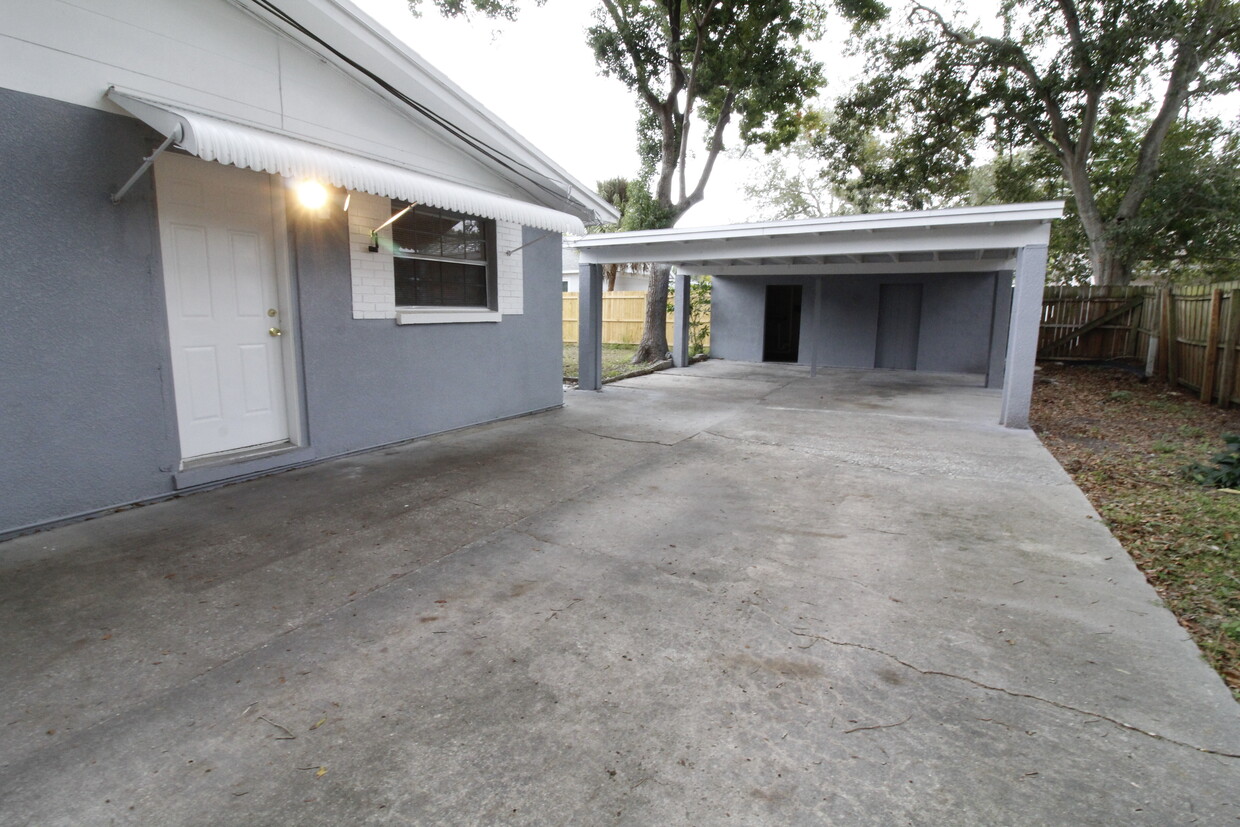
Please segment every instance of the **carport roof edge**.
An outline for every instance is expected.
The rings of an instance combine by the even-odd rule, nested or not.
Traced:
[[[850,234],[875,235],[873,247],[876,253],[889,248],[894,237],[902,233],[912,234],[952,229],[966,234],[971,228],[988,228],[987,238],[978,247],[1020,246],[1029,227],[1047,224],[1063,215],[1064,201],[1052,201],[915,211],[866,214],[714,226],[595,234],[569,240],[569,244],[578,250],[580,263],[587,264],[610,260],[624,247],[633,252],[691,245],[700,251],[703,246],[716,247],[725,256],[729,242],[782,241],[788,242],[831,237],[839,238]],[[995,236],[995,230],[1013,230],[1010,245]],[[642,255],[631,260],[643,260]]]

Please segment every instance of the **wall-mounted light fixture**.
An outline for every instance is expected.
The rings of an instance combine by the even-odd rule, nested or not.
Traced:
[[[320,209],[327,204],[328,196],[328,190],[320,183],[313,180],[306,180],[298,183],[295,188],[299,202],[307,209],[314,210]]]
[[[403,216],[415,206],[417,202],[411,202],[410,204],[393,215],[382,224],[375,228],[371,233],[371,244],[368,249],[370,253],[375,253],[379,252],[379,244],[378,233],[391,224]]]

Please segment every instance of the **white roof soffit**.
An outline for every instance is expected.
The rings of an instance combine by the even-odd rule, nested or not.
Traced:
[[[328,60],[379,95],[395,100],[391,93],[363,72],[371,72],[391,88],[423,105],[481,144],[499,152],[505,163],[497,163],[495,158],[464,141],[453,144],[539,200],[548,198],[569,200],[568,211],[605,221],[619,221],[615,207],[559,166],[499,118],[349,0],[278,0],[279,10],[306,29],[306,33],[299,30],[255,0],[229,0]],[[433,121],[426,121],[433,131],[437,128]],[[445,140],[455,140],[444,131]],[[347,62],[355,62],[362,72]]]
[[[341,188],[400,199],[449,210],[564,233],[584,233],[584,225],[579,217],[538,205],[432,177],[389,162],[362,156],[272,131],[230,121],[112,87],[106,97],[165,136],[172,136],[179,127],[181,131],[175,145],[202,159],[283,176],[292,180],[313,179]]]
[[[571,240],[582,263],[659,262],[681,265],[684,272],[752,273],[773,266],[803,269],[805,273],[888,271],[894,263],[916,268],[918,258],[929,255],[923,271],[973,270],[1006,262],[1017,247],[1048,242],[1050,222],[1063,215],[1063,201],[1044,202],[895,213],[884,213],[708,227],[595,234]]]

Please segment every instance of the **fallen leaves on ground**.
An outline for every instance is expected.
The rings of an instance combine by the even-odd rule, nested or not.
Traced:
[[[1141,379],[1138,372],[1123,367],[1047,363],[1039,371],[1034,390],[1031,425],[1044,444],[1071,475],[1180,622],[1189,632],[1240,701],[1240,497],[1193,484],[1182,471],[1189,463],[1206,461],[1221,448],[1223,433],[1240,433],[1240,409],[1225,410],[1201,403],[1190,390]]]

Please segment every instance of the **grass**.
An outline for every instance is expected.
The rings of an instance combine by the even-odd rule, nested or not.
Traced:
[[[1206,657],[1240,700],[1240,494],[1197,486],[1182,473],[1189,463],[1204,462],[1223,448],[1222,433],[1240,431],[1240,414],[1199,403],[1188,391],[1141,380],[1129,372],[1085,366],[1046,365],[1035,389],[1033,425],[1045,444],[1076,481],[1182,625],[1190,632]]]
[[[603,344],[603,377],[604,381],[616,378],[630,372],[650,367],[653,363],[646,363],[635,365],[631,361],[637,350],[637,345],[625,345]],[[566,343],[563,346],[563,378],[568,379],[576,379],[578,375],[578,345]]]

